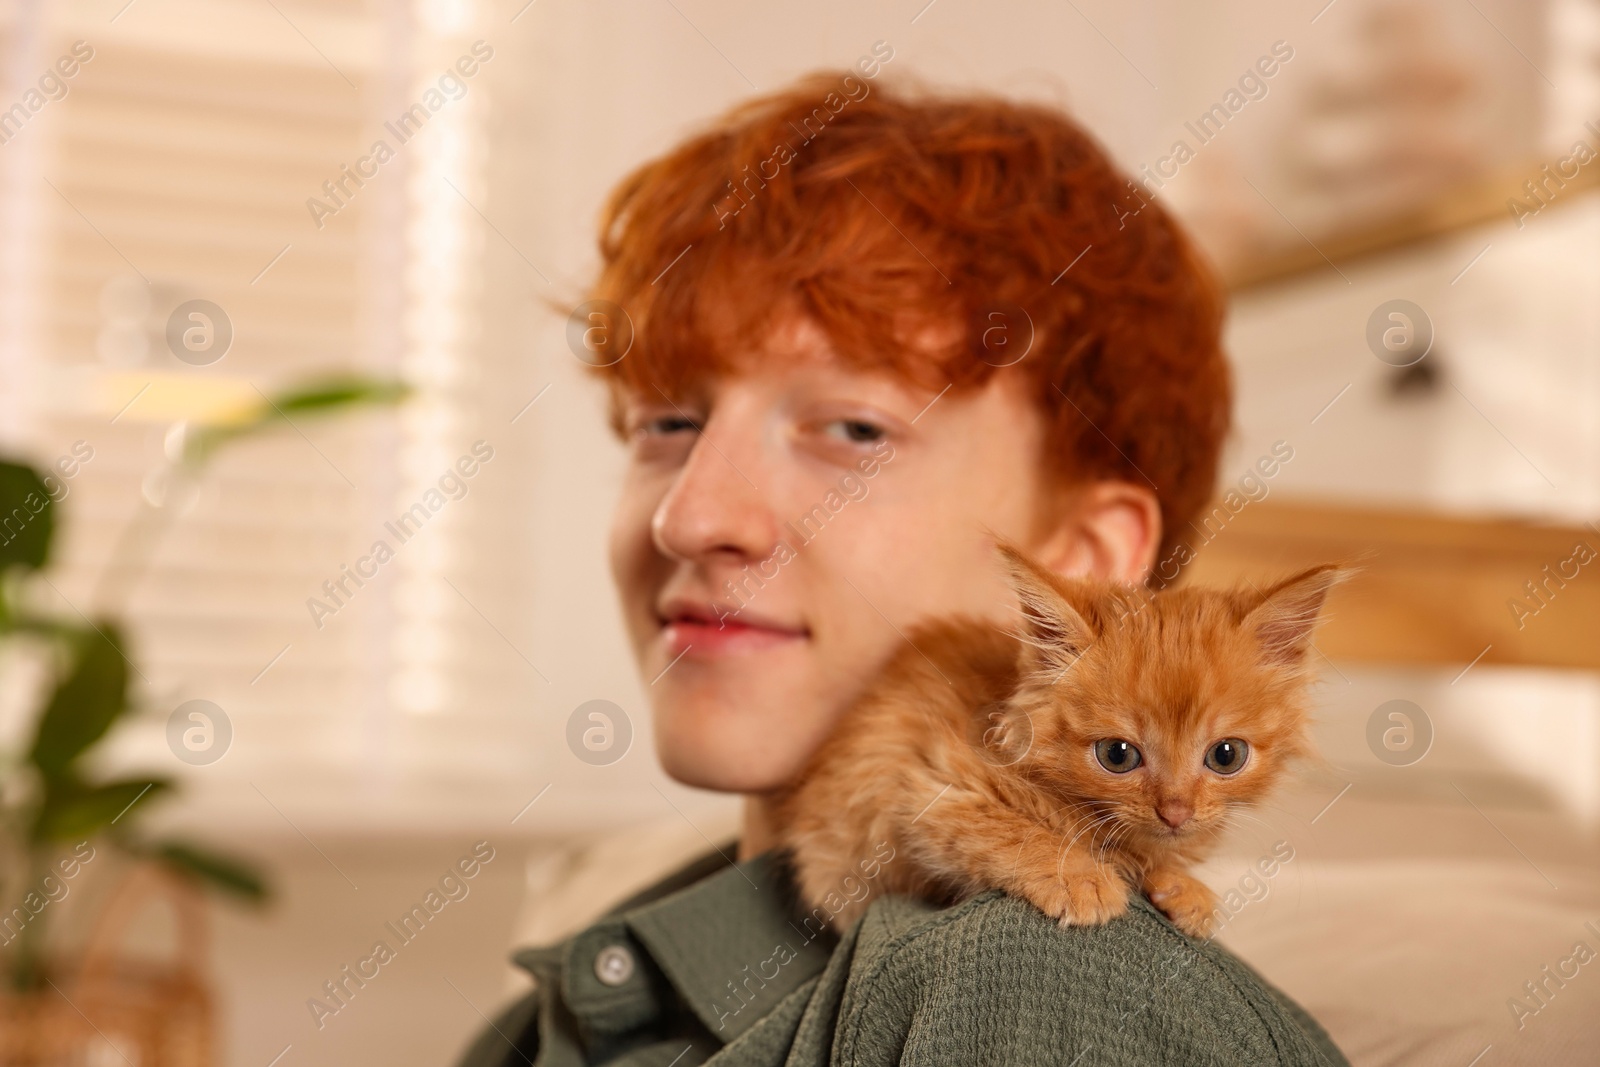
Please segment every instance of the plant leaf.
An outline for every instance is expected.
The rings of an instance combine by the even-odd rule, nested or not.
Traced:
[[[164,779],[137,778],[87,787],[58,780],[51,785],[35,822],[33,839],[57,841],[88,838],[126,817],[135,804],[142,804],[172,788],[170,782]]]
[[[162,861],[184,873],[197,877],[208,884],[257,904],[263,904],[272,896],[264,878],[254,866],[242,860],[180,841],[170,840],[161,842],[147,850],[147,854]]]
[[[0,571],[14,564],[37,569],[47,561],[53,529],[53,504],[48,490],[41,476],[32,467],[0,461]]]
[[[398,380],[347,374],[316,380],[274,395],[235,422],[220,425],[200,427],[190,434],[184,450],[185,461],[196,466],[204,463],[217,448],[228,442],[286,422],[295,414],[318,415],[361,404],[394,404],[409,395],[411,387]]]
[[[68,673],[58,683],[38,723],[36,735],[28,758],[48,778],[61,777],[77,757],[101,738],[126,708],[128,662],[122,651],[121,634],[114,624],[104,622],[98,630],[80,630],[75,637],[76,655]]]
[[[409,394],[409,388],[405,383],[392,379],[380,379],[359,375],[344,375],[313,382],[277,395],[271,402],[285,413],[332,409],[359,403],[392,403],[400,400]]]

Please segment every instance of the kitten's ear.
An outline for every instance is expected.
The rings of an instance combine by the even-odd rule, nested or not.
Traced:
[[[1246,615],[1241,625],[1247,632],[1253,632],[1262,649],[1264,662],[1274,666],[1295,667],[1302,665],[1314,630],[1320,619],[1327,596],[1335,586],[1351,577],[1353,572],[1337,564],[1324,564],[1310,568],[1280,582],[1266,592],[1262,601]]]
[[[1058,675],[1072,665],[1094,642],[1097,634],[1080,612],[1067,600],[1052,581],[1052,574],[1011,545],[1001,541],[997,545],[1008,581],[1019,598],[1023,623],[1020,637],[1028,647],[1024,662],[1028,667]]]

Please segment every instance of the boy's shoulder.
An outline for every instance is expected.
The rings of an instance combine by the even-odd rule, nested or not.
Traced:
[[[1025,901],[992,890],[943,909],[902,895],[881,897],[847,930],[812,938],[794,922],[792,883],[778,858],[768,854],[708,872],[693,864],[558,944],[521,951],[514,958],[534,975],[538,986],[485,1027],[461,1064],[473,1067],[510,1067],[533,1062],[577,1062],[627,1049],[616,1062],[665,1062],[688,1051],[680,1042],[693,1033],[701,1056],[725,1067],[888,1067],[911,1063],[1004,1063],[1009,1065],[1168,1064],[1189,1067],[1249,1064],[1349,1067],[1327,1035],[1304,1011],[1222,947],[1186,938],[1142,897],[1133,897],[1127,914],[1101,927],[1062,928]],[[636,961],[610,980],[597,966],[607,952]]]
[[[838,1009],[834,1051],[836,1064],[920,1062],[914,1050],[928,1051],[939,1062],[1070,1064],[1094,1049],[1087,1061],[1105,1064],[1346,1064],[1336,1047],[1310,1016],[1225,949],[1186,937],[1142,897],[1132,897],[1128,914],[1103,926],[1062,928],[1028,903],[995,890],[945,909],[896,895],[875,900],[852,934],[848,972]]]

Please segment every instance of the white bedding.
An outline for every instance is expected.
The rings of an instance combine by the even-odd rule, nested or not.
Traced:
[[[1261,905],[1248,905],[1223,930],[1218,939],[1299,1001],[1326,1026],[1353,1064],[1427,1067],[1600,1063],[1600,881],[1594,840],[1550,811],[1524,812],[1361,800],[1346,796],[1304,836],[1293,860]],[[1234,849],[1206,865],[1207,881],[1220,890],[1250,860],[1247,849]],[[1392,846],[1415,831],[1426,835],[1427,846],[1411,854]],[[1527,982],[1544,983],[1543,1003],[1527,994]],[[1573,948],[1582,941],[1595,957],[1585,965]],[[1519,998],[1529,1010],[1515,1013],[1507,1003]]]

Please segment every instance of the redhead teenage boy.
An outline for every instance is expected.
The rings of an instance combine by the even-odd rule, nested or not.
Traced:
[[[1063,929],[1026,903],[992,890],[949,909],[884,895],[848,930],[797,909],[783,858],[773,851],[768,807],[919,619],[961,609],[1003,618],[1012,607],[992,559],[991,530],[1061,571],[1142,583],[1211,493],[1230,406],[1230,377],[1220,345],[1222,296],[1188,239],[1160,206],[1142,198],[1090,137],[1059,111],[997,99],[905,93],[846,74],[821,74],[749,103],[625,179],[611,197],[601,227],[602,272],[591,296],[624,310],[635,334],[627,355],[603,368],[612,424],[630,453],[609,553],[638,667],[650,686],[658,759],[677,781],[746,798],[736,860],[715,849],[561,943],[516,954],[537,985],[479,1035],[467,1065],[692,1064],[1345,1064],[1328,1035],[1303,1010],[1219,946],[1185,938],[1142,898],[1106,926]],[[840,893],[864,892],[890,855],[862,856],[860,881]]]

